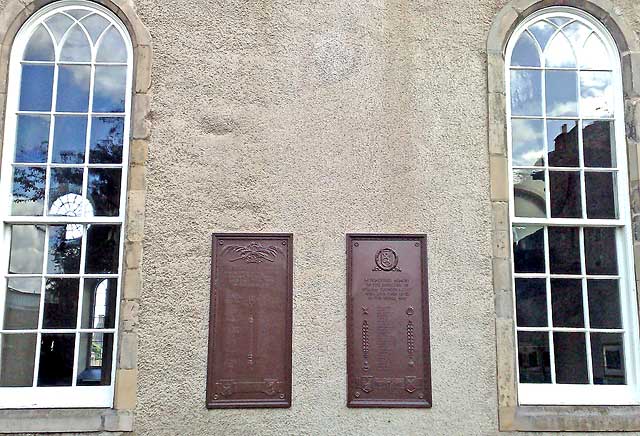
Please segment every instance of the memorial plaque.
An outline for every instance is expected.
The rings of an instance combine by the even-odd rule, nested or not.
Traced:
[[[354,234],[347,235],[348,343],[348,407],[431,407],[431,382],[430,367],[426,237],[422,235],[365,235]]]
[[[207,392],[207,408],[240,408],[291,407],[292,277],[292,234],[214,234],[212,252],[211,297]]]

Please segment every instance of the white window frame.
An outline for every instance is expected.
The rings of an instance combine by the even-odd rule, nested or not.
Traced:
[[[505,73],[507,112],[507,130],[508,158],[510,236],[513,300],[513,313],[516,314],[513,238],[512,225],[538,224],[543,226],[604,227],[615,227],[618,253],[619,283],[621,303],[625,368],[627,385],[593,385],[520,383],[519,374],[517,336],[514,328],[516,360],[516,379],[518,386],[518,404],[524,405],[640,405],[639,379],[640,371],[640,344],[638,332],[638,316],[634,268],[627,153],[624,119],[624,106],[620,55],[615,42],[607,29],[596,19],[589,14],[574,7],[559,6],[541,9],[519,24],[511,36],[507,45],[505,59]],[[559,16],[579,20],[593,28],[605,45],[612,63],[612,78],[614,105],[614,123],[617,169],[617,194],[619,219],[526,218],[516,217],[514,211],[514,202],[511,124],[511,100],[510,77],[512,52],[520,36],[531,23],[542,18]],[[550,348],[550,367],[553,375],[555,371],[553,343],[551,339]],[[545,228],[545,257],[548,265],[548,243]],[[550,318],[549,288],[547,283],[547,311]],[[545,328],[520,328],[519,330],[545,331]],[[581,199],[585,198],[585,185],[581,182]],[[546,177],[546,195],[549,196],[548,177]],[[526,67],[526,69],[539,69],[544,71],[545,67]],[[588,317],[588,306],[584,306],[585,317]],[[587,348],[587,359],[591,362],[591,354]],[[543,103],[545,89],[542,85]],[[580,108],[580,93],[577,101]],[[537,118],[546,120],[546,115]],[[597,117],[585,117],[590,120]],[[592,365],[588,364],[589,372]],[[583,119],[580,113],[578,119]]]
[[[118,279],[114,329],[98,329],[104,333],[113,333],[113,343],[111,373],[111,382],[109,386],[75,386],[78,372],[78,353],[79,333],[97,330],[79,328],[67,330],[46,329],[46,333],[76,333],[72,387],[36,387],[37,379],[44,296],[44,289],[40,295],[40,316],[37,340],[33,387],[0,387],[0,409],[43,408],[112,408],[113,404],[118,346],[118,329],[125,235],[125,217],[127,193],[133,66],[133,47],[129,33],[124,24],[111,11],[94,2],[79,0],[61,0],[43,7],[27,20],[15,37],[10,55],[7,101],[0,179],[0,214],[2,218],[0,233],[1,242],[0,260],[0,334],[3,322],[10,243],[10,224],[63,224],[73,223],[88,224],[107,223],[120,225],[119,256],[118,273],[111,276]],[[11,182],[13,154],[15,145],[17,114],[19,100],[22,56],[30,37],[39,24],[53,14],[65,9],[86,9],[103,16],[118,30],[125,44],[127,55],[127,71],[126,78],[121,191],[120,196],[120,212],[118,217],[61,217],[47,216],[35,217],[11,216]],[[91,127],[91,111],[96,52],[95,47],[92,51],[88,133]],[[52,96],[52,114],[55,106],[59,52],[59,46],[55,58],[54,89]],[[91,165],[86,157],[83,167],[85,171],[83,189],[85,196],[87,188],[87,170]],[[82,314],[82,287],[81,283],[78,307],[78,323]],[[86,247],[87,234],[85,225],[83,229],[82,263]],[[49,141],[51,151],[55,117],[52,116]],[[47,180],[45,188],[48,192],[50,166],[47,166]],[[89,147],[90,137],[87,133],[85,147]],[[18,330],[9,330],[14,333],[28,331]],[[85,274],[77,277],[91,277],[91,274]],[[109,167],[103,163],[94,166]],[[47,257],[45,240],[45,264]],[[47,204],[45,193],[45,209]]]

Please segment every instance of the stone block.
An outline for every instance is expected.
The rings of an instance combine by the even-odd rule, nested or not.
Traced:
[[[508,164],[506,156],[501,156],[491,155],[490,160],[491,194],[491,201],[501,201],[505,202],[509,200],[508,173]]]
[[[120,369],[116,371],[116,379],[114,403],[114,408],[117,410],[134,410],[137,403],[137,369]]]

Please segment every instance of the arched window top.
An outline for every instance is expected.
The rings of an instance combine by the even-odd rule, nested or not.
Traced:
[[[49,62],[116,63],[126,64],[131,57],[130,41],[124,26],[108,11],[103,8],[80,2],[63,2],[63,6],[59,6],[46,13],[41,14],[31,23],[27,23],[23,29],[31,33],[26,36],[26,46],[21,57],[22,61]]]
[[[555,8],[533,16],[519,26],[513,36],[508,50],[510,67],[531,67],[609,71],[613,70],[615,62],[615,45],[606,31],[593,20],[578,12],[569,12]]]

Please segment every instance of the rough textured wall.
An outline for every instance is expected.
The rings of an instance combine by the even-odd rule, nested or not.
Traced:
[[[144,287],[140,312],[139,397],[136,424],[139,435],[262,434],[294,435],[377,434],[489,435],[497,432],[493,290],[491,285],[489,181],[487,139],[485,40],[491,21],[503,2],[484,0],[351,0],[174,0],[170,2],[140,0],[137,10],[154,38],[152,119],[153,127],[149,157],[144,256]],[[211,232],[294,232],[293,408],[286,410],[205,410],[205,397]],[[429,410],[346,409],[345,232],[421,232],[428,233],[432,346],[433,408]],[[640,4],[627,0],[617,2],[640,31]]]

